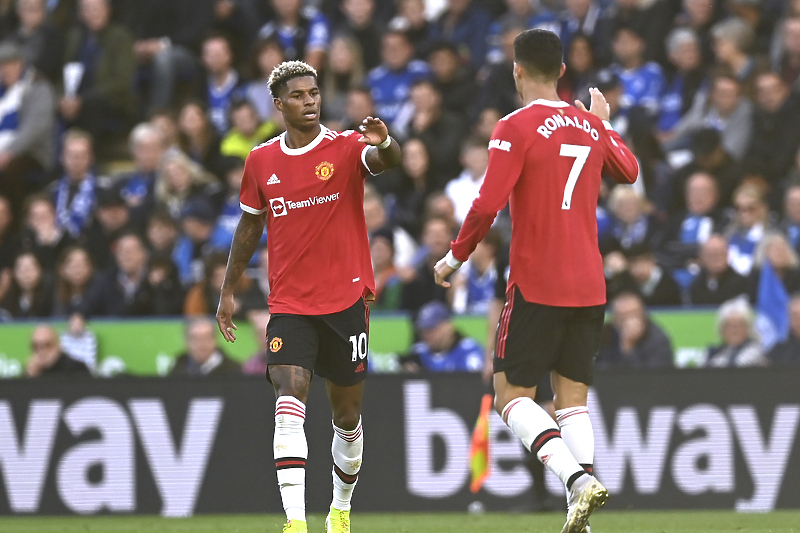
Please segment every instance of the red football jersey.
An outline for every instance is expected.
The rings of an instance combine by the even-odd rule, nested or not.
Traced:
[[[602,173],[620,182],[634,183],[638,174],[638,162],[617,133],[594,115],[580,111],[564,102],[537,100],[502,119],[496,127],[489,145],[489,164],[484,182],[451,249],[456,260],[466,260],[489,229],[498,211],[510,202],[512,230],[508,287],[518,286],[526,301],[553,306],[591,306],[605,303],[605,283],[602,260],[598,246],[596,212]]]
[[[364,195],[364,179],[369,172],[365,158],[368,147],[358,141],[360,135],[352,131],[336,132],[323,127],[319,135],[305,147],[293,149],[286,145],[284,134],[253,149],[247,158],[240,193],[240,204],[243,211],[254,214],[267,213],[266,224],[268,245],[270,294],[268,300],[271,313],[318,315],[343,311],[362,297],[374,294],[374,279],[363,207]]]

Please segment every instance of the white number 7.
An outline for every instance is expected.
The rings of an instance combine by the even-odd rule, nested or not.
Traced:
[[[571,200],[577,180],[587,160],[591,150],[591,147],[579,145],[562,144],[560,148],[560,156],[571,157],[576,158],[572,166],[566,183],[562,205],[562,209],[567,210],[571,209]]]

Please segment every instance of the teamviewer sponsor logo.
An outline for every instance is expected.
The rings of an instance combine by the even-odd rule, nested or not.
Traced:
[[[293,210],[315,206],[326,203],[337,201],[340,197],[340,193],[337,192],[326,196],[315,196],[299,201],[286,200],[282,197],[270,199],[270,206],[273,212],[274,217],[285,216],[289,210]]]
[[[287,215],[288,211],[287,210],[286,203],[283,197],[276,198],[270,199],[270,206],[274,217],[278,217]]]

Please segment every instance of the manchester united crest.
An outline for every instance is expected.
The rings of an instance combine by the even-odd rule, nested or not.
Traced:
[[[283,343],[282,339],[279,337],[275,337],[270,341],[269,345],[270,351],[274,353],[279,351],[282,347]]]
[[[334,172],[334,167],[332,163],[324,161],[317,165],[315,169],[316,175],[320,180],[325,181],[331,178]]]

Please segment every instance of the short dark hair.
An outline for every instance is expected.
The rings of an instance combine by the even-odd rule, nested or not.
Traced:
[[[310,76],[317,80],[317,73],[315,69],[306,63],[301,61],[287,61],[280,64],[274,68],[269,78],[268,83],[270,91],[273,97],[277,98],[279,93],[288,83],[291,79]]]
[[[541,76],[551,79],[557,79],[560,73],[563,55],[563,48],[560,38],[554,32],[540,29],[529,29],[520,33],[514,40],[514,50],[515,62],[521,65],[530,75]]]

